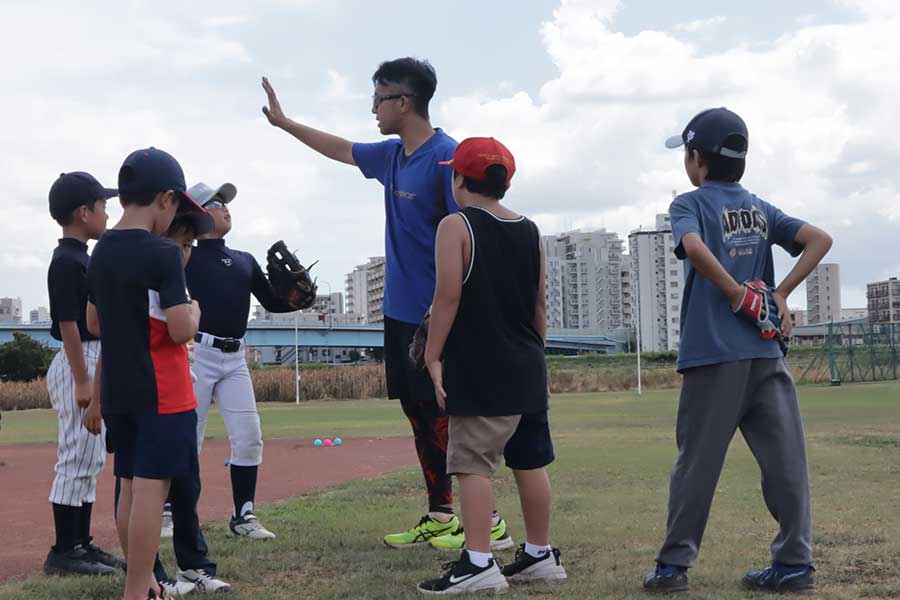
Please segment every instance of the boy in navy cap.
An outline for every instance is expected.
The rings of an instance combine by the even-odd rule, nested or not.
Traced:
[[[163,237],[178,211],[204,211],[185,194],[184,174],[174,157],[153,147],[130,153],[119,171],[119,197],[125,213],[117,225],[100,237],[88,273],[88,324],[94,336],[103,334],[101,385],[101,410],[115,453],[115,475],[121,479],[121,492],[117,505],[117,528],[128,566],[123,600],[156,599],[164,594],[152,573],[154,558],[158,549],[162,507],[172,479],[191,477],[199,469],[196,442],[196,407],[185,344],[196,334],[201,310],[187,295],[181,247]]]
[[[805,279],[830,249],[832,239],[820,229],[791,217],[744,189],[739,183],[744,173],[749,134],[741,117],[723,107],[698,113],[681,133],[665,142],[669,148],[685,146],[684,163],[689,179],[698,189],[677,197],[669,208],[677,257],[686,261],[678,367],[683,376],[676,431],[678,455],[671,474],[667,534],[657,558],[657,567],[643,578],[646,591],[665,593],[688,591],[687,569],[695,565],[717,483],[731,439],[739,427],[761,470],[764,501],[781,529],[771,545],[772,565],[762,570],[748,572],[742,581],[747,588],[772,591],[807,593],[814,590],[810,497],[804,433],[794,382],[784,360],[791,324],[785,299]],[[771,246],[778,245],[799,259],[789,273],[776,288]]]
[[[106,230],[106,200],[117,195],[117,190],[105,188],[90,174],[83,172],[62,173],[49,190],[49,207],[51,216],[62,228],[63,235],[54,251],[48,272],[48,287],[53,338],[62,342],[63,348],[53,359],[47,375],[48,393],[58,417],[58,458],[49,499],[52,503],[56,540],[44,563],[44,573],[60,575],[112,575],[122,562],[94,545],[90,534],[92,507],[96,497],[96,480],[105,465],[104,437],[93,436],[81,426],[92,398],[92,381],[100,350],[100,341],[87,330],[86,322],[88,249],[86,241],[98,238]]]

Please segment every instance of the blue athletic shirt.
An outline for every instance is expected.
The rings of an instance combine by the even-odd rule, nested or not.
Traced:
[[[685,259],[682,238],[689,233],[697,233],[716,258],[738,283],[753,279],[760,279],[773,288],[775,284],[772,245],[779,245],[794,257],[804,249],[793,240],[804,222],[790,216],[747,191],[738,183],[710,181],[694,191],[678,196],[669,208],[677,258]],[[712,282],[697,272],[688,259],[685,263],[685,281],[680,320],[681,336],[677,367],[679,371],[693,367],[756,358],[776,358],[784,356],[776,340],[763,340],[756,326],[733,313],[728,299]]]
[[[441,202],[451,214],[459,210],[452,194],[452,169],[436,163],[451,159],[458,143],[438,128],[420,148],[407,157],[400,139],[392,139],[376,143],[354,143],[352,150],[354,160],[365,177],[377,179],[384,187],[386,220],[385,233],[386,274],[383,312],[385,316],[404,322],[416,324],[421,321],[433,299],[435,284],[435,269],[434,254],[436,202]]]

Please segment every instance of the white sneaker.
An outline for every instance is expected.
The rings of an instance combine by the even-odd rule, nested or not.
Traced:
[[[208,574],[202,569],[190,569],[185,571],[179,570],[177,578],[179,582],[185,582],[195,585],[195,591],[199,593],[221,593],[231,591],[231,585]]]
[[[162,523],[160,537],[163,538],[173,538],[174,529],[171,510],[164,510],[162,514]]]
[[[186,581],[180,581],[173,579],[160,580],[159,583],[163,590],[173,598],[180,598],[187,595],[196,590],[196,586],[194,583]]]
[[[439,578],[424,581],[418,584],[417,590],[420,594],[429,595],[452,595],[491,592],[498,594],[505,593],[509,587],[508,583],[498,566],[495,560],[491,559],[487,567],[477,567],[470,562],[467,550],[463,550],[459,560],[445,564],[446,572]]]
[[[274,539],[276,536],[260,524],[256,516],[251,513],[246,513],[241,517],[232,517],[229,524],[229,529],[232,534],[239,537],[244,537],[256,540],[261,540]]]

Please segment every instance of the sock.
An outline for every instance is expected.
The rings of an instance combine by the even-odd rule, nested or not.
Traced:
[[[78,544],[79,518],[80,507],[74,507],[53,503],[52,505],[55,528],[55,541],[54,550],[59,553],[67,552],[72,549]]]
[[[428,516],[440,522],[449,522],[455,515],[454,511],[452,506],[437,506],[429,508]]]
[[[492,552],[478,552],[466,549],[469,557],[469,561],[475,566],[480,568],[484,568],[488,566],[492,557]]]
[[[526,542],[525,547],[525,552],[531,556],[535,558],[540,558],[546,553],[551,551],[551,545],[536,545]]]
[[[238,466],[231,464],[230,469],[235,517],[240,517],[247,513],[252,511],[252,504],[255,499],[255,493],[258,474],[258,466]],[[249,509],[245,504],[250,503]]]
[[[87,546],[91,541],[91,523],[93,503],[84,502],[79,510],[79,519],[78,542],[85,546]]]

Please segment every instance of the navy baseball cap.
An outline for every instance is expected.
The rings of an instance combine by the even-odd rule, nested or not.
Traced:
[[[92,203],[100,199],[108,199],[118,195],[117,189],[103,187],[96,178],[86,172],[61,173],[51,187],[49,193],[49,209],[52,217],[57,220],[63,219],[78,207]]]
[[[199,237],[211,233],[215,228],[215,224],[211,215],[205,209],[201,212],[193,211],[188,211],[178,212],[175,217],[170,228],[171,229],[178,226],[178,224],[183,222],[189,224],[194,231],[194,236]]]
[[[665,142],[666,148],[677,148],[685,145],[691,149],[696,149],[709,154],[717,154],[727,158],[741,159],[746,157],[748,149],[749,137],[746,125],[740,116],[723,107],[704,110],[692,118],[681,134],[669,137]]]
[[[177,212],[192,211],[203,211],[202,207],[187,194],[184,173],[178,161],[171,155],[166,152],[152,147],[133,151],[124,161],[119,171],[118,180],[119,194],[137,194],[165,192],[172,189],[181,200]]]

